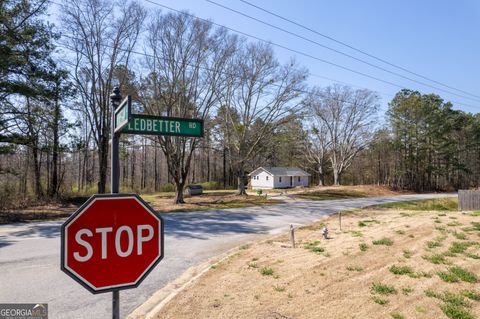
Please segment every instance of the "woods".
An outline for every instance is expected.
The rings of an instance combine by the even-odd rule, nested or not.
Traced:
[[[202,119],[205,123],[205,138],[123,136],[120,142],[121,191],[149,192],[176,191],[175,203],[182,203],[184,186],[191,183],[203,183],[208,188],[236,188],[243,195],[248,182],[245,174],[260,166],[300,166],[312,174],[314,184],[382,184],[398,189],[425,191],[478,187],[480,176],[480,116],[455,109],[455,105],[434,94],[425,94],[412,90],[400,90],[391,101],[386,115],[379,112],[379,98],[376,92],[339,85],[320,87],[307,85],[308,69],[292,59],[285,63],[279,61],[271,45],[249,41],[225,29],[183,13],[149,12],[137,2],[118,3],[109,1],[77,0],[62,3],[61,24],[55,27],[45,22],[46,0],[19,1],[7,0],[0,5],[0,51],[2,56],[0,70],[0,211],[39,201],[108,192],[109,174],[109,145],[111,125],[110,95],[114,86],[118,85],[123,95],[132,94],[135,112],[150,114]]]

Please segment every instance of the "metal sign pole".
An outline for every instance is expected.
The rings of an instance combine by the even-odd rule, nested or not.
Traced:
[[[119,104],[121,99],[120,91],[118,87],[115,87],[112,94],[110,95],[112,108],[111,136],[111,193],[114,194],[119,192],[119,142],[120,132],[115,133],[115,126],[116,120],[115,115],[115,111]],[[119,290],[112,291],[112,319],[120,319],[120,301]]]

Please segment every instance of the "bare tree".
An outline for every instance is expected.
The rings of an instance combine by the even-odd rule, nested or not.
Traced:
[[[214,29],[210,23],[198,20],[184,13],[163,15],[158,11],[155,17],[149,26],[147,44],[150,53],[147,58],[147,63],[151,72],[148,78],[143,81],[141,99],[146,112],[150,114],[172,116],[186,118],[206,119],[214,105],[218,103],[219,92],[223,89],[225,81],[224,67],[235,51],[237,43],[236,37],[229,35],[225,29]],[[183,192],[191,164],[193,154],[198,145],[199,140],[195,138],[164,136],[159,136],[158,142],[167,160],[169,174],[173,179],[176,189],[175,203],[184,203]]]
[[[375,121],[378,109],[378,98],[376,93],[365,89],[361,90],[354,90],[346,86],[334,85],[319,91],[315,94],[315,98],[310,100],[310,106],[316,119],[326,127],[327,138],[330,142],[329,153],[329,157],[332,167],[334,181],[334,185],[340,185],[343,172],[351,165],[353,160],[358,153],[367,146],[370,141],[374,131]]]
[[[282,67],[275,58],[271,46],[263,43],[247,44],[239,53],[231,66],[228,87],[223,96],[224,125],[229,131],[226,135],[229,154],[230,164],[234,169],[237,177],[239,194],[245,194],[245,170],[248,162],[258,154],[266,145],[265,141],[271,138],[277,128],[288,120],[301,109],[300,93],[303,89],[307,71],[297,67],[293,60]]]
[[[128,66],[131,52],[137,41],[144,20],[147,12],[136,2],[113,2],[109,0],[73,0],[64,2],[63,9],[63,17],[64,45],[74,51],[74,56],[72,65],[74,81],[80,96],[79,110],[85,114],[93,133],[94,141],[97,148],[99,163],[99,174],[98,193],[105,193],[108,163],[108,150],[111,120],[111,111],[109,103],[109,98],[113,85],[114,71],[117,66],[122,64]]]
[[[322,121],[318,121],[318,118],[314,117],[313,118],[314,123],[311,123],[311,128],[308,132],[308,134],[304,143],[305,157],[308,163],[312,165],[314,169],[319,175],[319,181],[318,186],[325,186],[325,167],[327,160],[327,156],[329,148],[331,144],[331,140],[328,140],[327,127]]]

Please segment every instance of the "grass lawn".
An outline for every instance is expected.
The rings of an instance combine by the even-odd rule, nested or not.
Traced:
[[[294,196],[301,199],[310,200],[330,200],[341,199],[358,198],[376,196],[394,195],[405,194],[404,192],[393,191],[388,188],[383,186],[369,185],[359,185],[357,186],[341,186],[333,187],[335,186],[325,187],[317,187],[313,190],[308,190],[294,193]]]
[[[381,208],[398,209],[416,211],[458,211],[458,197],[450,197],[448,198],[444,198],[424,200],[408,201],[389,203],[373,206],[371,208]]]

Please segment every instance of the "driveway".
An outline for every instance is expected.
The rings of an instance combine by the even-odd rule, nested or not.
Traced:
[[[165,220],[165,257],[137,289],[120,291],[121,307],[121,317],[125,317],[149,298],[155,292],[177,277],[188,268],[238,245],[243,242],[286,231],[290,224],[298,225],[307,224],[333,213],[342,210],[395,201],[433,198],[457,195],[434,194],[422,194],[384,197],[321,201],[291,201],[281,205],[200,212],[162,214]],[[74,281],[60,270],[60,226],[64,220],[35,223],[0,225],[0,303],[49,303],[50,318],[111,318],[111,293],[93,295]]]

